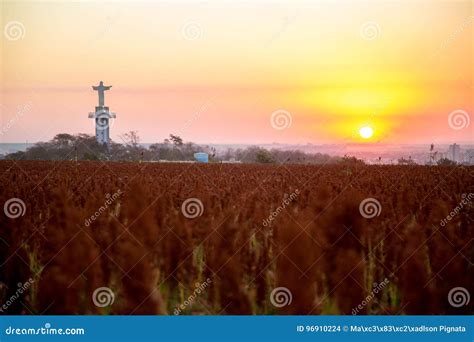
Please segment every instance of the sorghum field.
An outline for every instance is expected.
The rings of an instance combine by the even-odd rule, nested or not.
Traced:
[[[187,164],[22,161],[0,161],[0,201],[2,208],[0,223],[0,301],[3,314],[356,314],[474,314],[474,280],[473,167],[297,165]]]

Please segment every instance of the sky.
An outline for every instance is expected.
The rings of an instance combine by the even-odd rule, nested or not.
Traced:
[[[90,87],[102,81],[113,88],[105,94],[105,102],[118,117],[111,123],[111,138],[120,143],[123,132],[137,130],[142,142],[159,142],[172,133],[197,143],[289,143],[293,144],[320,143],[474,143],[473,59],[474,31],[473,2],[469,0],[353,1],[130,1],[7,1],[0,3],[2,35],[1,40],[0,143],[47,141],[58,133],[94,133],[94,122],[87,117],[97,104],[97,93]],[[364,138],[360,133],[368,131],[373,133]]]

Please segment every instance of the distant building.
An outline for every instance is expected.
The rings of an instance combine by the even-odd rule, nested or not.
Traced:
[[[447,157],[449,159],[456,162],[461,162],[462,160],[461,153],[461,149],[459,145],[455,143],[455,144],[450,145],[448,150]]]

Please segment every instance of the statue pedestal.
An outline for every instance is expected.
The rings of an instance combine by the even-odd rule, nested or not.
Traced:
[[[108,107],[100,106],[96,107],[96,111],[92,113],[89,113],[89,118],[95,119],[95,123],[96,139],[99,144],[104,144],[108,145],[110,140],[109,129],[110,131],[110,123],[111,123],[110,119],[116,118],[116,114],[109,111]]]

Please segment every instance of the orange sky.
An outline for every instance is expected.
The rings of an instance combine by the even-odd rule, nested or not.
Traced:
[[[426,142],[474,142],[473,66],[474,16],[472,1],[374,1],[351,1],[229,1],[200,4],[195,1],[161,2],[69,2],[63,1],[45,2],[7,1],[1,3],[3,34],[1,40],[2,87],[1,91],[0,142],[32,142],[49,139],[59,132],[94,134],[93,122],[87,116],[97,103],[97,94],[90,88],[101,80],[114,86],[106,95],[106,103],[118,116],[111,129],[112,138],[120,142],[119,134],[136,129],[144,142],[162,141],[169,133],[180,134],[184,139],[204,143],[333,143],[362,141],[357,131],[363,126],[371,126],[375,132],[369,142],[411,143]],[[284,119],[282,130],[272,119],[281,114]],[[461,124],[453,124],[453,115]]]

